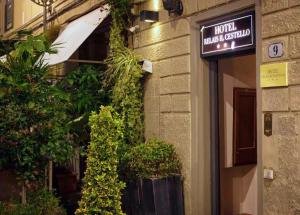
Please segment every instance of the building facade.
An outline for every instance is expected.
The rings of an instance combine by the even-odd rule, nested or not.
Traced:
[[[138,16],[133,24],[140,26],[129,38],[129,43],[136,53],[153,62],[153,73],[147,76],[145,84],[144,106],[145,114],[145,138],[159,137],[175,145],[183,163],[185,208],[187,215],[244,214],[284,215],[300,213],[300,113],[300,0],[183,0],[183,14],[179,16],[172,16],[164,9],[162,0],[136,1],[137,11],[147,10],[159,12],[159,21],[153,24],[139,21]],[[227,31],[232,32],[238,28],[237,23],[231,26],[232,20],[241,19],[250,13],[253,14],[251,33],[253,37],[251,47],[246,50],[233,47],[229,53],[225,52],[205,56],[203,52],[203,30],[211,26],[220,26],[227,23]],[[33,4],[28,0],[14,0],[12,26],[7,28],[6,8],[7,0],[0,0],[1,11],[0,26],[2,39],[12,38],[18,29],[31,28],[37,33],[42,32],[42,8]],[[70,1],[57,1],[53,6],[49,21],[63,25],[104,4],[102,0],[92,0]],[[272,65],[284,82],[279,84],[272,78],[261,75],[263,70],[272,73]],[[243,144],[250,143],[254,145],[246,148],[254,150],[250,160],[242,161],[247,155],[240,155]],[[238,110],[247,114],[238,116]],[[269,81],[267,86],[264,81]]]

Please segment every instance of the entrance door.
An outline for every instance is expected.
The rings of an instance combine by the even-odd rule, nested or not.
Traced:
[[[256,90],[247,88],[234,88],[234,113],[233,122],[234,120],[233,127],[233,139],[234,151],[233,156],[234,166],[244,165],[251,164],[256,164],[257,160],[256,133]]]
[[[257,215],[257,176],[256,163],[257,159],[256,148],[256,70],[255,55],[247,55],[224,58],[220,58],[216,61],[210,61],[211,65],[210,70],[211,124],[211,150],[212,200],[212,215],[237,215],[244,214]]]

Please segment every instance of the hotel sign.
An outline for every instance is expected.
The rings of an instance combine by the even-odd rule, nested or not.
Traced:
[[[240,15],[228,18],[218,22],[210,23],[201,27],[201,56],[206,57],[218,55],[235,52],[243,50],[253,49],[255,46],[255,18],[253,12],[248,12]]]

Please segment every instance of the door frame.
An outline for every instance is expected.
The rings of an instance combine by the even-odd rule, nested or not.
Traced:
[[[213,210],[214,199],[218,198],[218,188],[210,189],[211,179],[214,178],[212,168],[211,162],[212,154],[211,146],[212,142],[210,134],[211,123],[210,112],[210,73],[210,61],[200,58],[200,24],[208,20],[215,19],[222,16],[231,15],[237,12],[250,8],[255,9],[256,19],[256,46],[261,47],[261,4],[260,0],[240,0],[219,6],[200,13],[190,18],[191,36],[190,35],[191,59],[190,63],[191,71],[191,100],[192,138],[191,159],[192,163],[191,170],[191,202],[192,206],[191,211],[192,214],[208,214],[217,215],[218,210]],[[258,215],[262,214],[263,208],[263,198],[262,155],[261,143],[262,141],[261,109],[261,90],[259,87],[259,68],[261,61],[261,48],[256,50],[256,64],[257,98],[257,150],[258,190],[257,202],[258,210]]]
[[[212,200],[211,207],[211,215],[219,215],[220,213],[221,202],[220,183],[220,130],[219,132],[220,125],[219,118],[220,120],[219,113],[219,77],[218,64],[218,60],[209,60],[209,83],[210,105],[210,131],[211,145],[210,149],[211,175],[211,202]]]

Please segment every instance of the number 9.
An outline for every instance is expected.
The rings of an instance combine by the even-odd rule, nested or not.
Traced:
[[[278,46],[276,45],[274,45],[273,50],[275,56],[279,55],[278,54]]]

